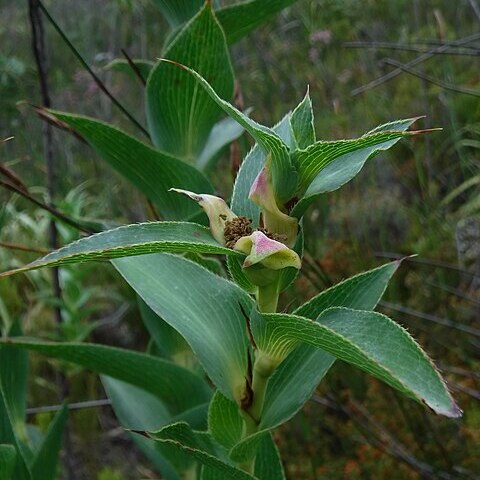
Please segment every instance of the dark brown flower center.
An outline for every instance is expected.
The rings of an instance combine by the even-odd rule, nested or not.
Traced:
[[[251,225],[251,221],[249,218],[242,216],[234,218],[230,221],[225,222],[224,233],[226,247],[234,249],[233,248],[235,244],[239,238],[250,235],[253,231]]]
[[[224,233],[226,247],[233,249],[236,242],[242,237],[251,235],[253,232],[250,219],[244,216],[240,216],[233,219],[233,220],[225,222]],[[278,234],[269,232],[266,228],[259,228],[258,231],[260,231],[269,238],[279,242],[284,243],[287,239],[286,235]]]

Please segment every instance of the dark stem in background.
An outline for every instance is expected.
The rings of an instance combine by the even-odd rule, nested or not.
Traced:
[[[425,153],[425,158],[426,164],[428,185],[426,189],[427,195],[431,196],[428,188],[431,184],[433,176],[432,163],[432,153],[430,135],[424,135]],[[425,128],[428,129],[432,127],[430,119],[431,113],[430,105],[427,94],[427,89],[428,85],[425,79],[420,79],[421,83],[421,97],[423,105],[423,113],[425,116]],[[420,18],[420,6],[418,0],[414,0],[413,8],[414,12],[415,29],[418,33],[421,27]],[[423,73],[423,65],[419,66],[420,73]],[[421,189],[424,191],[425,187]],[[422,184],[421,187],[424,187]]]
[[[42,101],[44,107],[51,108],[51,101],[48,82],[48,70],[45,39],[42,19],[40,12],[40,4],[38,0],[29,0],[29,13],[32,35],[32,47],[38,72]],[[53,208],[53,200],[55,195],[56,181],[55,168],[53,156],[52,126],[48,123],[43,123],[44,153],[47,175],[48,205]],[[62,312],[60,306],[62,295],[59,276],[59,270],[56,266],[52,271],[53,293],[56,300],[56,304],[53,308],[56,322],[59,327],[62,322]],[[65,464],[68,480],[74,480],[75,477],[72,454],[72,448],[68,425],[67,424],[64,435],[65,457]],[[49,243],[52,250],[58,248],[58,233],[55,221],[52,217],[49,226]],[[62,402],[68,395],[68,381],[64,374],[59,372],[57,375],[57,382],[60,389],[59,396]]]
[[[83,224],[69,217],[51,205],[46,204],[33,197],[29,192],[22,188],[9,182],[3,181],[5,180],[0,180],[0,186],[6,189],[18,194],[30,202],[36,205],[42,209],[49,212],[53,216],[74,228],[84,233],[91,234],[96,232],[96,230],[90,226]]]
[[[480,39],[480,34],[478,32],[467,37],[452,41],[447,44],[443,43],[437,47],[433,48],[429,51],[424,53],[416,58],[405,64],[404,67],[410,68],[420,64],[432,58],[437,54],[441,54],[453,47],[463,46]],[[390,72],[370,82],[351,91],[351,95],[355,96],[383,84],[401,74],[403,70],[398,68],[396,68]]]
[[[99,88],[112,102],[116,106],[120,109],[125,116],[148,138],[150,138],[148,132],[126,109],[112,94],[105,85],[90,67],[67,37],[60,27],[55,21],[43,4],[39,0],[35,0],[35,2],[45,15],[49,21],[61,37],[64,42],[88,72]],[[29,0],[30,4],[31,0]]]
[[[143,76],[139,68],[128,54],[126,50],[122,48],[121,51],[124,56],[126,59],[129,65],[132,69],[141,83],[145,88],[146,85],[146,80]]]

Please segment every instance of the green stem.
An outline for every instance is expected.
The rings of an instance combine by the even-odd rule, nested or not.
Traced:
[[[277,365],[267,356],[261,353],[256,358],[253,370],[252,381],[253,400],[248,410],[243,412],[244,424],[243,438],[253,435],[258,431],[264,406],[265,397],[268,381],[274,370]],[[240,467],[245,471],[249,473],[254,473],[255,456],[248,461],[241,464]]]
[[[278,303],[279,293],[279,288],[278,281],[275,281],[267,285],[258,287],[256,296],[258,307],[261,312],[268,313],[272,313],[276,312]]]
[[[258,431],[263,411],[266,391],[268,381],[276,366],[269,357],[259,352],[257,352],[252,374],[252,385],[251,385],[253,396],[252,402],[248,409],[242,412],[244,423],[243,438],[253,435]],[[257,303],[259,311],[265,313],[273,313],[277,311],[279,295],[279,275],[276,279],[266,285],[258,286],[256,296]],[[254,474],[255,460],[255,455],[250,459],[238,466],[248,473]]]

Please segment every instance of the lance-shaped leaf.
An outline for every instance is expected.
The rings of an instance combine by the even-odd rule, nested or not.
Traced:
[[[149,222],[123,226],[83,238],[53,252],[21,268],[0,274],[0,277],[45,267],[49,267],[68,264],[102,260],[161,252],[191,252],[217,254],[239,255],[238,253],[219,244],[211,235],[209,230],[205,227],[197,224],[185,222]]]
[[[154,3],[159,9],[165,17],[172,28],[174,28],[181,25],[187,21],[197,13],[204,3],[204,0],[177,0],[173,1],[169,0],[153,0]]]
[[[305,161],[304,168],[307,168],[302,186],[304,190],[303,196],[295,206],[291,214],[301,217],[310,204],[321,194],[334,191],[350,181],[360,172],[367,160],[381,151],[387,150],[398,142],[404,135],[410,135],[405,131],[419,118],[410,118],[381,125],[372,130],[359,139],[336,142],[319,142],[298,153],[301,161]],[[338,145],[339,149],[333,156],[328,149],[336,149]]]
[[[297,0],[270,0],[267,2],[264,0],[246,0],[220,9],[216,12],[219,20],[225,32],[229,44],[233,44],[241,39],[257,27],[275,15],[280,11],[295,2]]]
[[[309,89],[307,89],[307,93],[301,103],[295,108],[290,117],[290,123],[296,148],[300,149],[304,149],[315,143],[315,135],[313,109],[309,93]]]
[[[28,437],[25,420],[26,416],[26,402],[28,371],[28,362],[27,353],[5,345],[0,344],[0,444],[14,445],[16,451],[13,478],[21,480],[31,480],[31,473],[28,463],[32,453],[27,444]],[[21,327],[18,322],[14,322],[9,329],[2,332],[4,336],[8,335],[15,336],[22,335]]]
[[[218,458],[215,454],[215,448],[209,436],[193,430],[185,423],[179,422],[168,426],[156,432],[150,432],[147,434],[157,442],[164,444],[177,449],[190,456],[202,465],[220,475],[222,479],[229,480],[249,480],[257,478],[245,472],[230,464],[224,459]]]
[[[161,59],[160,62],[170,63],[189,73],[210,96],[230,117],[234,119],[250,134],[266,153],[271,153],[272,159],[272,176],[276,199],[282,202],[288,200],[294,192],[297,180],[297,173],[291,161],[287,146],[275,132],[269,128],[259,124],[241,112],[228,102],[221,98],[210,85],[207,80],[194,70],[184,65],[165,59]]]
[[[205,145],[199,155],[196,161],[196,167],[202,171],[211,171],[215,165],[221,151],[228,145],[241,136],[245,129],[237,122],[231,118],[227,117],[214,125],[210,132]],[[248,109],[245,114],[249,113]]]
[[[39,450],[36,453],[31,467],[33,479],[54,480],[57,478],[57,469],[65,426],[68,416],[68,409],[66,403],[56,414],[49,426]]]
[[[184,188],[194,191],[209,193],[213,192],[213,188],[205,176],[192,166],[163,152],[154,149],[120,130],[100,121],[82,116],[48,110],[53,116],[73,127],[98,153],[109,164],[132,183],[158,206],[162,217],[168,220],[188,219],[199,212],[198,206],[180,196],[168,193],[169,189],[180,185]]]
[[[239,406],[234,402],[224,396],[218,391],[216,391],[209,406],[208,417],[208,425],[209,431],[215,440],[225,448],[230,449],[240,441],[242,437],[243,425],[243,420],[239,412]]]
[[[335,358],[330,354],[311,345],[301,344],[296,347],[279,366],[268,383],[267,391],[261,425],[264,428],[272,428],[290,419],[304,404],[311,396],[322,379],[334,362]],[[340,283],[322,292],[293,312],[294,314],[314,320],[326,309],[334,307],[343,307],[361,310],[373,310],[382,296],[392,276],[401,262],[395,261],[347,279]]]
[[[17,454],[14,446],[7,444],[0,444],[0,480],[12,480],[13,471],[15,467]]]
[[[163,402],[157,397],[135,386],[103,375],[101,379],[108,396],[111,401],[115,413],[123,428],[130,430],[156,430],[176,420],[172,416]],[[160,451],[152,440],[140,435],[135,435],[128,432],[131,437],[166,480],[180,479],[173,466],[178,464],[178,454],[173,453],[175,458],[169,459],[167,454],[172,453],[166,449]],[[194,428],[199,429],[206,428],[207,404],[203,403],[179,414],[180,419],[187,421]],[[185,465],[181,465],[181,471],[189,467],[192,462],[185,462],[185,456],[181,455]]]
[[[253,301],[244,291],[234,284],[214,274],[195,263],[180,257],[168,254],[155,254],[113,260],[114,265],[125,279],[154,312],[182,334],[193,350],[209,377],[225,396],[233,400],[239,401],[244,391],[247,366],[247,353],[249,346],[244,317],[242,313],[241,304],[246,311],[250,311]]]
[[[194,354],[185,340],[175,329],[153,312],[139,296],[138,298],[138,305],[141,317],[144,324],[156,346],[156,352],[163,358],[174,361],[174,363],[181,364],[185,367],[184,362]]]
[[[240,238],[236,243],[234,249],[247,255],[243,264],[244,269],[260,263],[267,268],[271,270],[280,270],[288,267],[301,268],[301,260],[297,253],[282,243],[268,237],[263,233],[259,231],[255,231],[251,235]]]
[[[403,137],[414,134],[414,132],[392,131],[380,131],[355,139],[332,141],[320,141],[302,150],[297,151],[294,156],[297,166],[299,174],[299,180],[297,188],[298,193],[303,194],[321,171],[328,165],[338,158],[352,153],[361,151],[366,159],[376,152],[390,147],[398,140]]]
[[[280,454],[271,434],[267,434],[258,447],[255,459],[255,474],[259,479],[266,480],[285,480],[285,475]]]
[[[255,314],[252,319],[252,328],[258,348],[274,359],[280,360],[299,343],[305,343],[321,349],[371,374],[409,397],[425,404],[435,412],[450,417],[459,417],[462,413],[451,396],[443,380],[431,361],[407,331],[387,317],[379,313],[342,308],[332,308],[324,311],[315,322],[300,316],[284,314]]]
[[[213,0],[213,4],[216,9],[216,15],[225,33],[228,43],[232,44],[240,40],[257,27],[271,18],[283,9],[293,4],[296,0],[269,0],[268,3],[263,0],[248,0],[235,3],[219,9],[219,4],[218,0]],[[205,0],[153,0],[173,29],[177,28],[187,21],[198,12]]]
[[[198,404],[199,398],[203,396],[205,402],[209,400],[210,392],[201,378],[187,370],[172,363],[152,356],[128,350],[100,345],[83,343],[57,343],[18,337],[11,337],[2,340],[0,343],[20,348],[38,352],[53,358],[57,358],[80,365],[95,372],[113,377],[143,389],[161,399],[172,413],[179,413]]]
[[[211,129],[217,120],[221,111],[205,90],[201,88],[192,76],[169,63],[158,62],[149,76],[146,88],[146,110],[149,129],[153,143],[162,150],[193,163],[205,145]],[[233,73],[224,34],[214,15],[212,7],[208,1],[204,7],[182,29],[176,36],[163,55],[166,58],[188,65],[210,80],[213,87],[221,98],[231,99],[233,92]]]
[[[0,445],[13,445],[16,452],[16,461],[14,465],[13,478],[15,480],[33,480],[32,477],[31,472],[27,464],[22,441],[15,430],[15,423],[3,390],[3,386],[0,386]]]

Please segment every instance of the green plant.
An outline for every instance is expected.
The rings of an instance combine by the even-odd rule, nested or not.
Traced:
[[[165,205],[177,201],[179,192],[200,205],[208,217],[210,230],[200,224],[182,221],[154,222],[121,227],[84,238],[8,274],[50,266],[110,258],[115,267],[151,309],[186,340],[217,389],[210,401],[209,387],[194,372],[152,356],[89,344],[57,344],[37,340],[5,338],[8,347],[17,346],[74,362],[114,378],[105,382],[113,398],[120,379],[131,395],[117,395],[119,420],[136,435],[141,433],[152,449],[158,449],[170,468],[189,478],[282,478],[282,466],[269,432],[296,414],[337,357],[360,368],[440,414],[452,417],[461,415],[438,372],[422,350],[404,329],[383,315],[372,312],[400,262],[391,263],[353,277],[321,293],[291,313],[276,313],[279,294],[292,283],[301,265],[302,245],[301,217],[310,203],[317,197],[338,188],[353,178],[371,156],[394,145],[399,139],[419,133],[407,130],[414,118],[380,126],[356,140],[316,141],[309,95],[273,129],[258,124],[220,98],[204,78],[191,69],[168,60],[162,63],[173,74],[186,75],[258,142],[243,163],[236,180],[230,208],[220,197],[183,190],[156,192]],[[237,285],[176,254],[180,252],[226,255],[230,273]],[[195,430],[205,404],[209,402],[208,431]],[[131,402],[137,402],[143,400],[145,419],[131,419]],[[162,405],[167,407],[171,422],[157,431],[153,427],[161,423]],[[77,118],[77,128],[91,121]],[[130,151],[139,153],[136,143]]]

